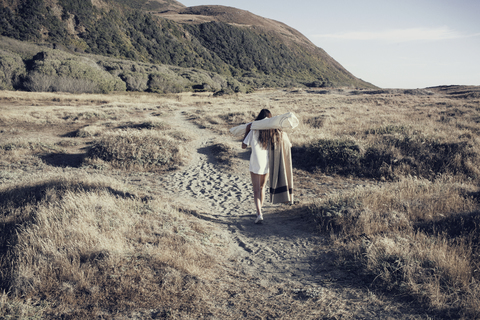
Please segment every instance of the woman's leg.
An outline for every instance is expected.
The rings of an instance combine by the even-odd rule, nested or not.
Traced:
[[[262,215],[262,210],[265,194],[266,174],[262,175],[253,173],[254,172],[250,172],[253,186],[254,198],[254,202],[256,207],[257,213],[257,215]]]
[[[263,208],[263,204],[265,199],[265,187],[267,179],[266,180],[267,175],[265,174],[266,175],[261,175],[260,182],[260,201],[261,208]]]

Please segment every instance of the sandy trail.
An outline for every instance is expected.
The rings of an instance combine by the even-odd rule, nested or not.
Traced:
[[[281,282],[289,281],[300,285],[310,285],[314,276],[314,264],[311,259],[317,246],[323,241],[321,237],[314,235],[312,228],[307,225],[304,217],[292,215],[292,207],[287,205],[274,205],[270,203],[267,195],[264,205],[264,222],[258,225],[254,224],[256,211],[254,205],[252,187],[248,170],[248,160],[245,160],[245,171],[234,173],[223,170],[216,164],[212,155],[212,146],[216,140],[216,135],[208,130],[198,128],[195,124],[189,123],[182,112],[177,112],[171,121],[194,133],[197,138],[189,147],[196,151],[190,163],[179,171],[166,175],[161,178],[164,191],[180,200],[190,199],[189,203],[199,203],[199,211],[209,213],[196,216],[226,226],[233,241],[238,247],[236,251],[237,259],[247,273],[260,276],[265,283],[270,281]]]
[[[230,247],[229,251],[231,256],[225,271],[233,280],[236,276],[251,279],[263,294],[280,287],[302,301],[323,299],[324,304],[342,305],[342,310],[338,311],[339,318],[366,319],[372,318],[393,319],[418,319],[423,318],[400,302],[376,296],[364,285],[355,283],[354,276],[336,267],[333,263],[333,255],[324,236],[315,232],[313,223],[303,211],[302,206],[273,205],[266,199],[264,207],[264,223],[258,225],[254,224],[255,214],[251,184],[248,168],[248,159],[244,156],[245,170],[235,173],[223,169],[214,162],[212,146],[218,137],[215,133],[199,127],[189,121],[181,110],[176,112],[168,121],[174,126],[181,126],[183,130],[191,131],[196,138],[189,146],[193,152],[191,162],[179,170],[164,175],[155,182],[160,191],[180,204],[187,203],[195,209],[190,213],[197,217],[213,223],[222,229]],[[332,183],[317,182],[325,186],[323,190],[343,188],[345,183]],[[295,194],[307,197],[313,196],[309,190],[301,190],[296,185]],[[314,308],[310,315],[304,314],[304,318],[319,318]],[[236,299],[232,297],[224,302],[226,307]],[[290,306],[281,306],[288,310]]]

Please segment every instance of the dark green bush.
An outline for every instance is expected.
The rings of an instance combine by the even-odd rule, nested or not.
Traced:
[[[377,128],[371,129],[366,130],[366,134],[383,135],[388,134],[405,133],[407,128],[405,126],[391,125],[388,125]]]
[[[112,75],[101,68],[92,60],[73,55],[57,50],[40,51],[29,63],[30,69],[24,85],[25,88],[30,91],[57,91],[77,93],[106,93],[114,91],[126,91],[126,84],[119,78]]]
[[[409,157],[404,157],[400,159],[395,155],[393,150],[387,146],[379,144],[367,148],[361,159],[361,169],[362,175],[371,178],[393,180],[397,178],[394,169],[402,165],[406,165],[409,168],[415,168]],[[412,172],[403,172],[406,174],[410,174]]]
[[[433,178],[436,174],[448,172],[455,174],[468,176],[475,178],[477,174],[477,168],[480,161],[479,156],[472,145],[467,141],[451,142],[442,142],[438,140],[414,135],[409,137],[405,135],[398,137],[386,137],[387,143],[399,149],[403,158],[408,158],[413,159],[414,169],[412,174],[427,178]]]
[[[320,170],[328,173],[351,174],[358,173],[360,168],[361,154],[360,146],[354,142],[349,140],[333,140],[321,139],[307,146],[301,147],[295,147],[292,149],[293,161],[296,166],[311,171]]]
[[[219,76],[215,76],[214,74],[206,72],[207,71],[196,69],[183,69],[176,72],[181,76],[181,77],[189,81],[192,88],[201,91],[212,91],[212,92],[220,90],[227,85],[227,81]]]
[[[149,75],[148,86],[148,91],[158,93],[177,93],[185,91],[185,87],[188,86],[188,82],[184,79],[178,76],[170,74],[164,73],[155,73]]]
[[[310,125],[311,127],[315,128],[319,128],[323,127],[324,119],[324,117],[322,116],[316,116],[318,117],[313,117],[309,119],[306,120],[305,123]]]
[[[18,55],[11,53],[7,51],[0,50],[0,90],[11,90],[20,87],[22,79],[26,72],[25,65],[22,59]]]
[[[310,171],[319,170],[326,173],[346,174],[373,178],[391,180],[396,179],[401,175],[408,175],[421,177],[433,180],[439,174],[448,173],[460,175],[476,179],[479,175],[480,157],[470,143],[466,141],[454,142],[441,142],[437,140],[424,138],[416,135],[386,135],[380,137],[374,144],[364,150],[353,141],[345,140],[330,140],[322,139],[304,146],[294,147],[292,153],[294,165],[299,168]]]
[[[126,89],[129,91],[144,91],[148,89],[148,74],[144,73],[134,72],[125,72],[121,74],[120,73],[120,78],[124,81],[126,85]]]

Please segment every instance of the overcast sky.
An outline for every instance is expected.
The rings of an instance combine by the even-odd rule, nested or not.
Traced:
[[[280,21],[296,29],[325,51],[355,76],[382,88],[422,88],[441,85],[480,85],[480,0],[324,0],[178,0],[186,6],[207,5],[225,5],[249,11],[260,16]]]

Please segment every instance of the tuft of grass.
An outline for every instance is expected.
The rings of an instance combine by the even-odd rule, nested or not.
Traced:
[[[231,112],[227,114],[223,114],[219,115],[219,118],[223,120],[225,122],[230,125],[237,125],[251,121],[251,114],[248,112]]]
[[[328,173],[332,173],[349,174],[359,172],[361,157],[361,147],[355,142],[350,140],[336,139],[321,139],[305,147],[294,147],[292,151],[294,161],[296,166],[310,171],[321,170]]]
[[[182,146],[177,140],[164,134],[163,132],[148,130],[143,130],[127,129],[127,130],[107,132],[94,141],[92,148],[88,152],[88,158],[95,160],[96,159],[108,162],[114,167],[127,170],[136,169],[148,170],[155,169],[165,170],[177,167],[183,164],[186,156],[186,152]]]

